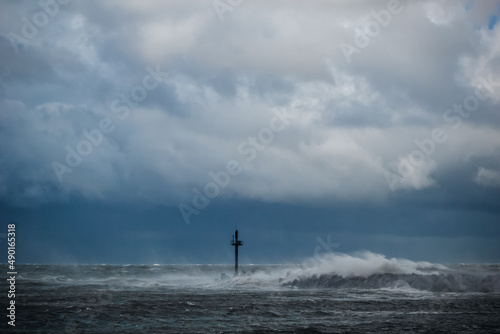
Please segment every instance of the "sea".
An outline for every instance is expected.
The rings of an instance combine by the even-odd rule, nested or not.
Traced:
[[[17,266],[16,287],[16,316],[15,327],[8,325],[5,315],[2,333],[213,333],[500,333],[500,264],[440,264],[389,258],[379,254],[367,253],[359,255],[332,254],[319,260],[293,264],[240,264],[238,276],[234,277],[234,265],[222,264],[207,264],[93,265],[51,265],[29,264]],[[8,272],[6,265],[1,265],[3,272]]]

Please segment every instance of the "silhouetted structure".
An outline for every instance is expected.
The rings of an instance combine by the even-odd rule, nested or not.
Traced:
[[[231,245],[235,246],[235,276],[238,276],[238,247],[243,245],[243,241],[238,240],[238,230],[236,230],[235,232],[235,236],[234,234],[233,237]]]

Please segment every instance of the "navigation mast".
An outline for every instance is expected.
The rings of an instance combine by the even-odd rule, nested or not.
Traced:
[[[243,241],[239,240],[238,239],[238,230],[236,230],[231,243],[232,246],[235,246],[235,272],[234,276],[238,276],[238,247],[243,245]]]

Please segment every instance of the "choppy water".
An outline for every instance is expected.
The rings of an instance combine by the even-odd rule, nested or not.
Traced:
[[[248,274],[232,279],[233,267],[228,265],[80,265],[71,266],[25,265],[18,267],[16,302],[17,307],[16,332],[21,333],[382,333],[500,333],[500,265],[458,265],[448,266],[391,259],[373,254],[366,254],[359,257],[340,255],[330,256],[311,268],[300,265],[252,265],[239,267]],[[220,280],[220,273],[227,273],[228,280]]]

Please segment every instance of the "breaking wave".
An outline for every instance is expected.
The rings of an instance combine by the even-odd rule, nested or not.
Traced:
[[[314,265],[306,266],[298,270],[287,272],[284,278],[279,279],[282,286],[302,288],[373,289],[414,289],[433,292],[500,292],[500,269],[498,265],[459,265],[447,266],[425,262],[415,262],[405,259],[387,258],[383,255],[369,252],[361,252],[355,256],[339,253],[328,254],[315,260]]]

